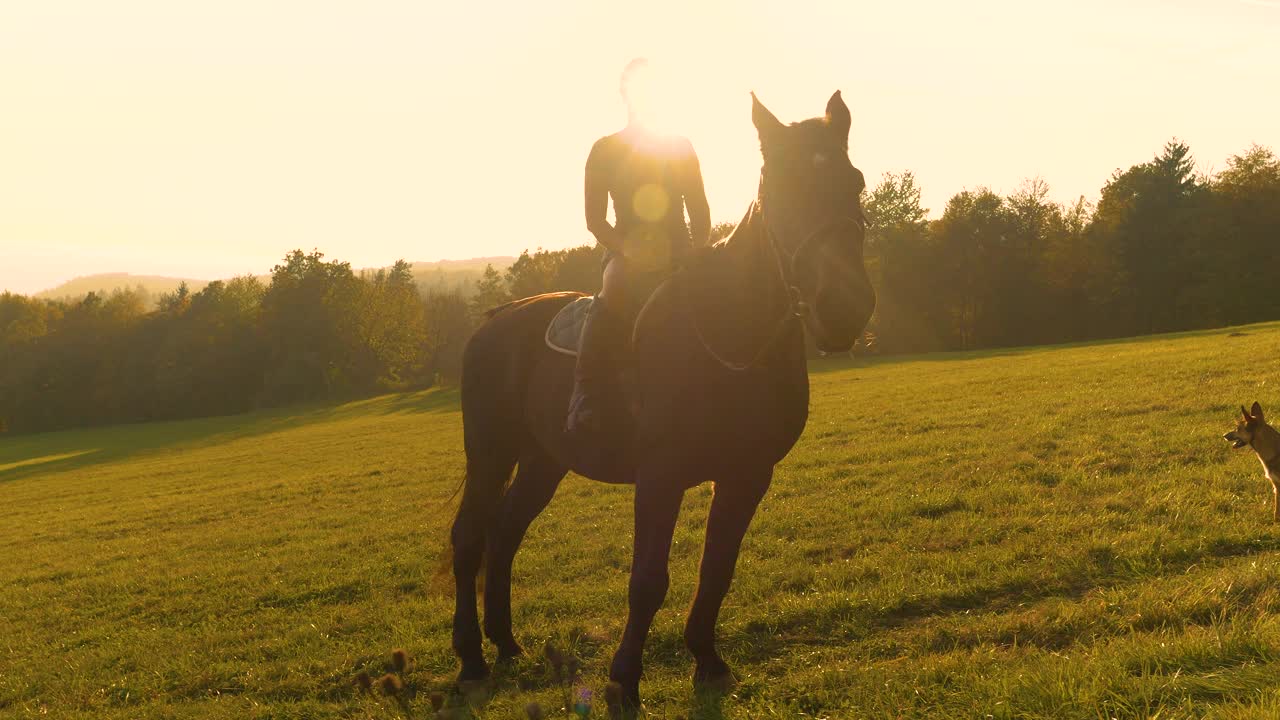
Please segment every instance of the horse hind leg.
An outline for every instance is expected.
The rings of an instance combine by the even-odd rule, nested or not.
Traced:
[[[497,648],[500,661],[520,655],[522,651],[513,634],[511,611],[511,589],[513,561],[529,526],[550,502],[567,470],[540,448],[533,446],[522,452],[515,478],[507,490],[489,527],[486,545],[484,608],[484,630],[487,637]]]
[[[483,680],[488,674],[488,667],[484,659],[478,613],[476,580],[484,559],[485,539],[494,511],[516,463],[515,457],[475,452],[469,447],[463,497],[451,530],[452,562],[455,581],[455,604],[452,645],[462,665],[458,678],[459,683]]]

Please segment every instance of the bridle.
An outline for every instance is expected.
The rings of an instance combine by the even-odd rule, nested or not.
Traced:
[[[704,350],[723,367],[733,372],[744,372],[757,367],[774,347],[789,331],[792,323],[807,318],[811,312],[795,279],[797,264],[802,255],[821,244],[823,238],[833,237],[831,230],[846,225],[864,226],[858,220],[850,216],[840,216],[820,225],[808,234],[802,242],[789,254],[781,247],[765,216],[767,206],[764,201],[764,189],[765,173],[762,168],[756,199],[748,210],[747,218],[759,216],[759,222],[776,264],[781,285],[788,298],[787,306],[781,316],[775,321],[773,331],[748,363],[737,363],[726,359],[714,350],[705,338],[698,324],[696,312],[691,310],[692,324],[696,335]]]

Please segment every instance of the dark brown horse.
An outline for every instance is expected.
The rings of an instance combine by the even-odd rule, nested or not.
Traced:
[[[574,359],[546,348],[543,335],[552,317],[579,294],[559,293],[525,299],[497,309],[472,338],[464,356],[461,389],[467,469],[462,501],[451,532],[456,595],[452,644],[462,663],[460,682],[487,676],[477,609],[477,577],[485,557],[484,631],[502,659],[521,653],[511,625],[510,585],[513,558],[531,521],[545,508],[568,470],[605,482],[634,484],[634,548],[626,628],[609,670],[629,705],[639,704],[642,651],[652,621],[668,590],[668,557],[684,490],[709,480],[715,483],[696,595],[687,618],[685,641],[695,660],[694,683],[723,686],[733,675],[715,649],[715,626],[745,533],[778,463],[798,440],[807,420],[809,396],[803,330],[806,326],[822,350],[845,351],[861,336],[876,300],[863,264],[864,216],[859,202],[865,179],[848,159],[849,112],[837,90],[822,117],[784,126],[753,96],[752,120],[758,131],[764,159],[758,197],[730,238],[700,253],[655,291],[636,322],[628,390],[636,418],[628,439],[608,452],[573,446],[563,432]]]

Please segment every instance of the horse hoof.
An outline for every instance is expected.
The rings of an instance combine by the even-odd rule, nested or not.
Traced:
[[[487,664],[482,662],[470,664],[464,663],[462,668],[455,682],[460,691],[466,693],[478,686],[482,686],[487,680],[490,674]]]
[[[508,663],[513,661],[524,654],[523,649],[517,644],[513,642],[508,645],[499,646],[498,651],[497,662],[502,663]]]
[[[639,684],[621,683],[617,681],[610,681],[605,687],[605,698],[609,717],[613,719],[627,717],[634,717],[640,706]]]
[[[695,671],[693,684],[696,691],[708,692],[720,694],[729,694],[739,683],[727,666],[712,672]]]

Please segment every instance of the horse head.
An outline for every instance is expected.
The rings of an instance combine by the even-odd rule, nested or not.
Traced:
[[[851,163],[848,153],[848,138],[851,122],[850,113],[838,90],[830,98],[824,116],[784,126],[753,94],[752,118],[759,135],[763,159],[758,202],[765,231],[775,255],[794,310],[801,315],[821,350],[831,352],[848,351],[861,336],[877,301],[863,259],[866,222],[860,199],[865,186],[863,174]]]

